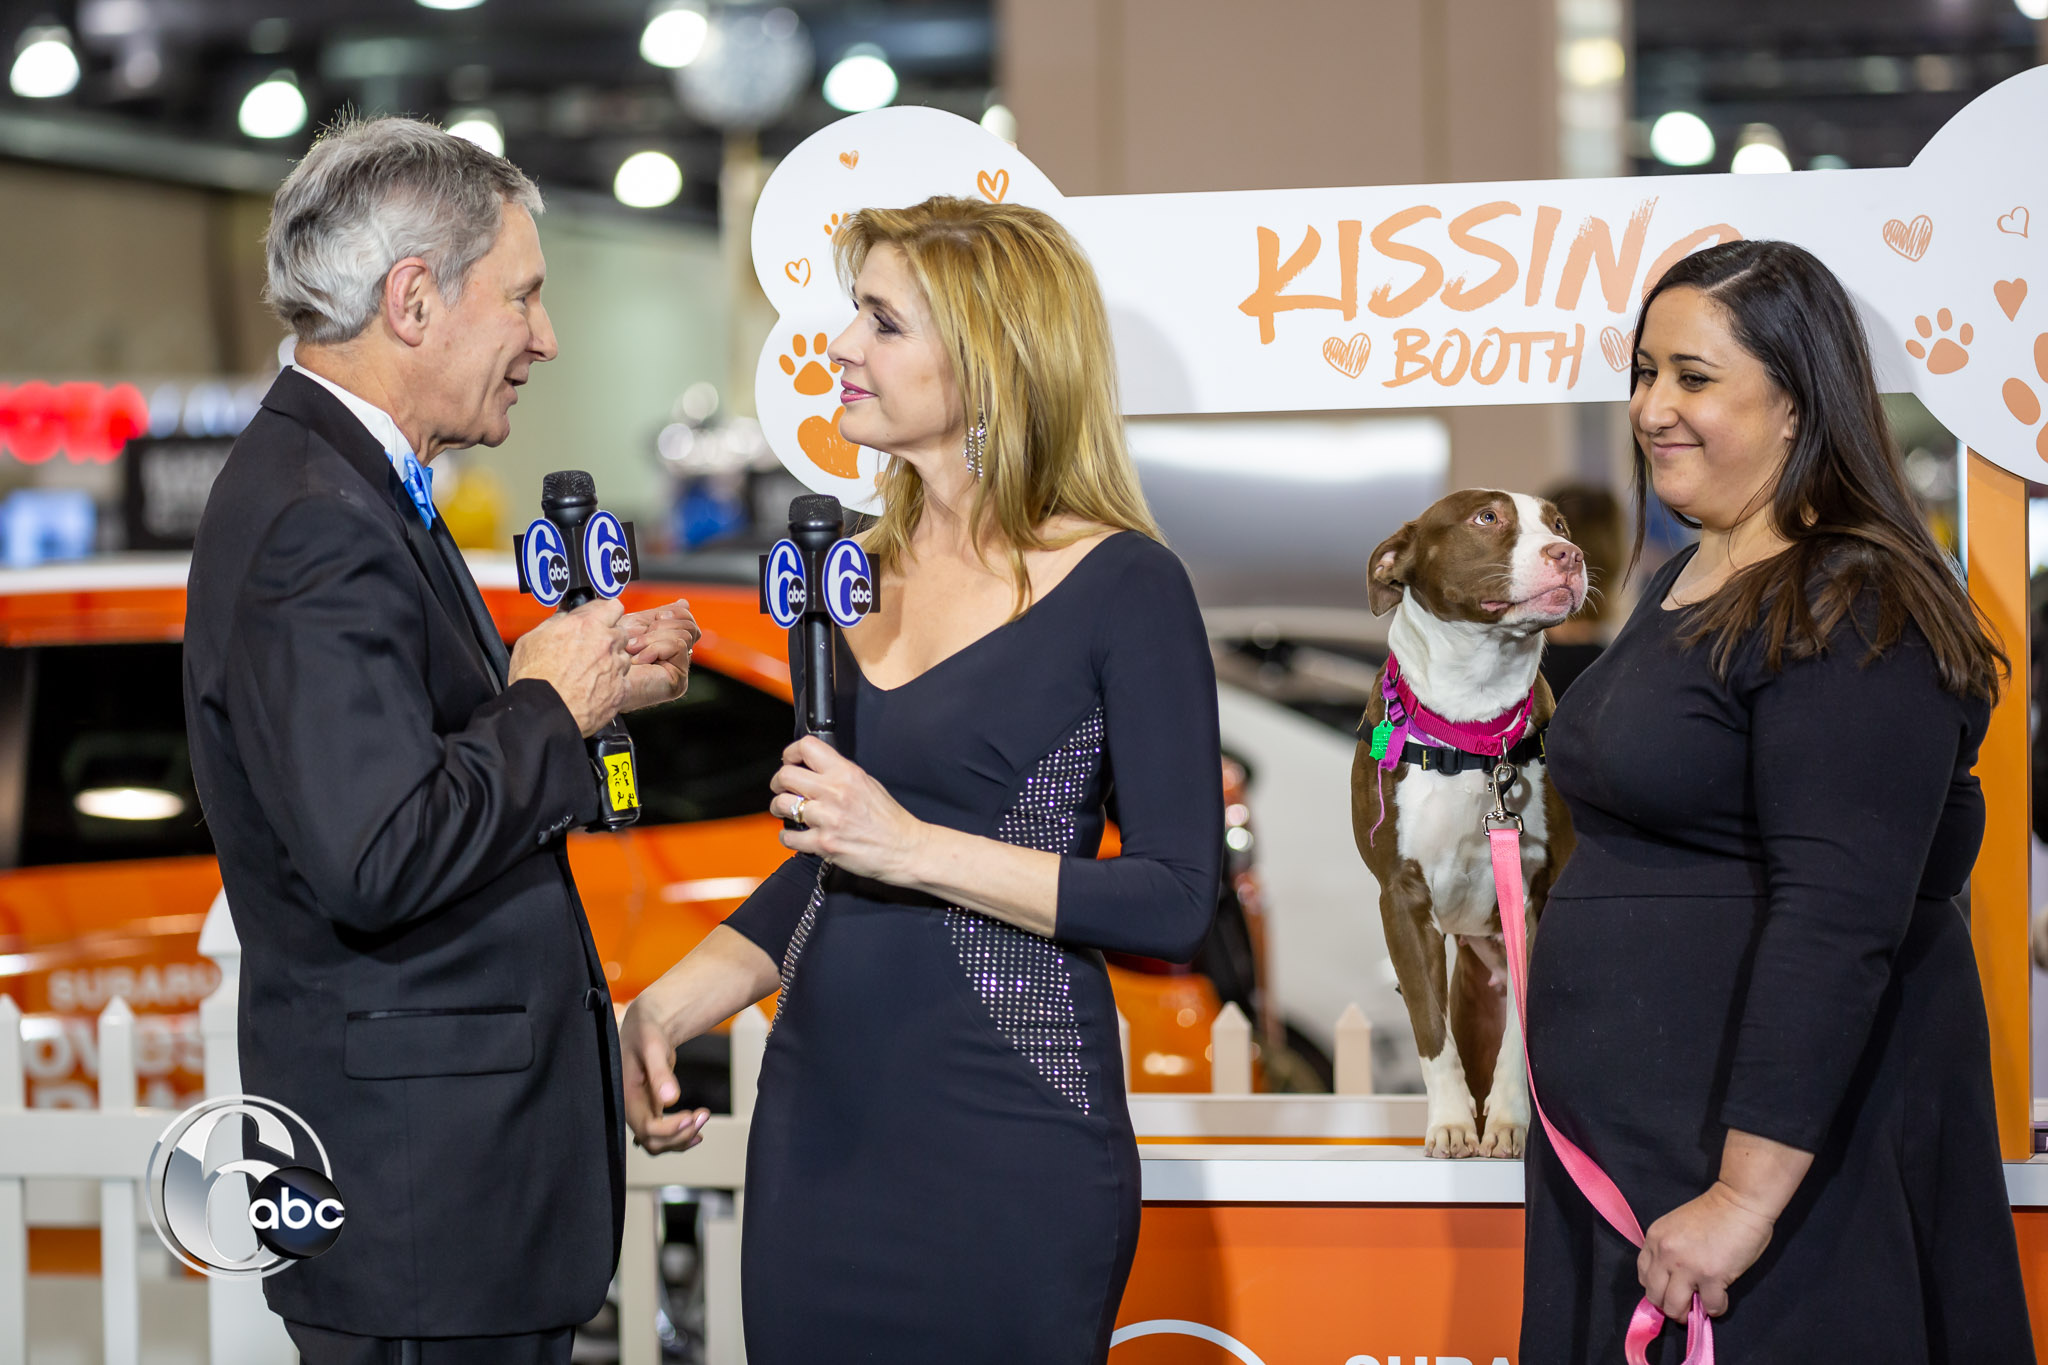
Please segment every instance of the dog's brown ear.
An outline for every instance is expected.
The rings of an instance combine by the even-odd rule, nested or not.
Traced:
[[[1414,555],[1413,546],[1415,525],[1411,522],[1406,524],[1374,550],[1369,571],[1368,604],[1373,615],[1383,615],[1399,604],[1413,567]]]

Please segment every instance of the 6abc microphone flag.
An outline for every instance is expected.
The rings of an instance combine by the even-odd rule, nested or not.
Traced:
[[[804,732],[838,748],[837,721],[834,713],[835,671],[834,627],[851,628],[879,605],[879,592],[868,558],[858,542],[842,536],[845,515],[837,498],[829,495],[803,495],[790,503],[790,536],[777,542],[760,560],[760,609],[793,635],[792,657],[804,659],[805,693],[797,699]],[[799,827],[785,820],[785,828]]]
[[[615,598],[640,571],[633,525],[598,507],[593,478],[587,471],[571,470],[545,475],[541,499],[542,512],[514,542],[519,588],[542,605],[569,612],[598,597]],[[640,815],[633,742],[622,720],[615,718],[586,741],[606,798],[604,811],[594,828],[619,829],[636,822]]]

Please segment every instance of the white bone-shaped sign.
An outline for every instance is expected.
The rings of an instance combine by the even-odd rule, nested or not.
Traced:
[[[864,206],[907,207],[939,193],[1034,205],[1062,220],[1091,257],[1111,312],[1123,406],[1128,415],[1402,408],[1626,399],[1636,310],[1643,293],[1675,259],[1717,241],[1776,237],[1804,245],[1839,274],[1862,313],[1882,389],[1917,394],[1944,425],[1998,465],[2028,478],[2048,477],[2048,269],[2035,266],[2032,209],[2048,207],[2048,68],[2032,68],[1971,101],[1906,168],[1066,198],[1022,153],[965,119],[925,108],[893,108],[846,118],[810,136],[779,164],[760,197],[751,236],[756,272],[780,316],[757,365],[757,409],[771,446],[803,483],[870,511],[882,457],[840,436],[837,371],[823,351],[854,311],[832,265],[832,233],[846,215]]]

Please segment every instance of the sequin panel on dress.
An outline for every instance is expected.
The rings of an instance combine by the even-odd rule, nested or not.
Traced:
[[[1055,1090],[1086,1113],[1090,1105],[1071,976],[1063,951],[1050,940],[972,911],[952,907],[947,913],[952,940],[963,968],[998,1028]],[[1103,717],[1099,706],[1071,735],[1036,765],[1014,805],[998,824],[994,837],[1020,846],[1058,853],[1069,850],[1077,830],[1076,813],[1093,788],[1101,764]]]
[[[810,934],[814,927],[825,896],[825,864],[821,863],[814,889],[786,947],[780,970],[782,993],[777,1005],[776,1020],[787,1006],[799,961]]]

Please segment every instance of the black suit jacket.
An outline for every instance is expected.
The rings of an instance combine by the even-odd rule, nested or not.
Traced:
[[[294,1108],[323,1140],[348,1212],[333,1249],[264,1281],[269,1304],[287,1319],[363,1335],[410,1338],[531,1332],[587,1321],[600,1309],[621,1241],[624,1178],[617,1035],[601,968],[563,851],[564,832],[597,816],[598,788],[574,719],[552,686],[532,679],[505,686],[505,650],[444,528],[423,526],[377,442],[331,393],[289,368],[279,376],[215,483],[192,555],[185,646],[186,712],[194,772],[242,949],[239,1044],[244,1089]]]

